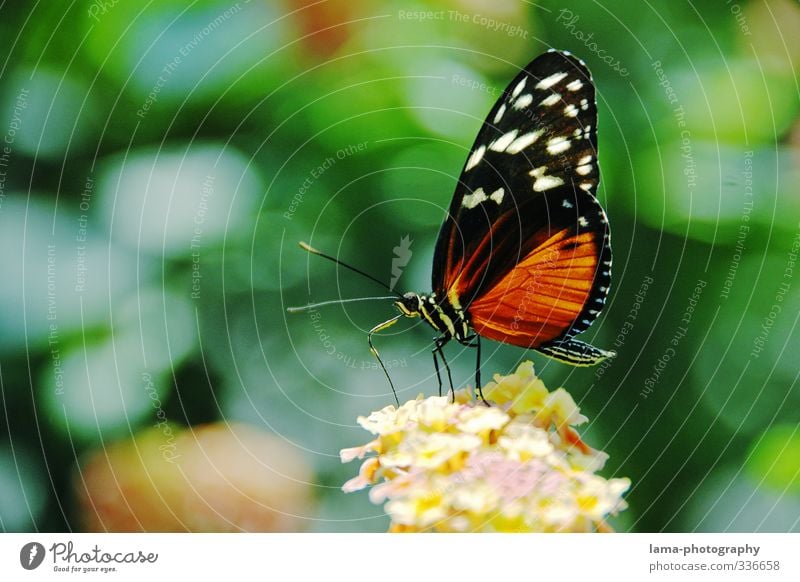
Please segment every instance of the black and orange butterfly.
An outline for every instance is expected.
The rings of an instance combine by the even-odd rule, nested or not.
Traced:
[[[535,350],[571,365],[593,365],[616,354],[573,339],[597,318],[609,292],[612,262],[608,219],[595,194],[600,180],[597,158],[597,113],[593,80],[584,62],[565,51],[552,50],[537,57],[514,78],[489,113],[468,156],[434,250],[431,294],[409,293],[393,298],[400,314],[372,328],[368,337],[370,347],[393,386],[372,341],[372,335],[389,327],[403,317],[423,317],[438,333],[433,354],[441,394],[440,358],[445,365],[452,389],[452,380],[442,349],[452,338],[463,345],[477,348],[476,387],[480,396],[480,337]],[[306,250],[327,257],[372,279],[378,280],[304,244]]]

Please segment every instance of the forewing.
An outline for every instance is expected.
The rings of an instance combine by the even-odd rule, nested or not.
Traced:
[[[434,256],[433,289],[437,295],[446,293],[464,307],[494,285],[531,252],[530,242],[538,233],[561,230],[565,225],[552,223],[547,213],[548,199],[556,192],[572,197],[574,191],[593,196],[599,181],[596,147],[596,117],[595,92],[590,74],[583,62],[566,52],[551,51],[536,58],[511,82],[490,112],[468,156],[446,219],[439,234]]]

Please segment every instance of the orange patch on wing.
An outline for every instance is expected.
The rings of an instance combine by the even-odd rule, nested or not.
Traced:
[[[468,309],[472,326],[481,336],[523,347],[535,347],[559,336],[574,323],[589,297],[592,287],[599,255],[598,234],[591,232],[572,234],[566,228],[550,237],[529,254],[491,289],[473,301]]]

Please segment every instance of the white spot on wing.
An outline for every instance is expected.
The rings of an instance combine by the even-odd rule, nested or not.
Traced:
[[[534,176],[532,177],[538,178],[543,177],[547,169],[547,166],[542,166],[537,168],[536,168],[529,172],[529,175]]]
[[[531,104],[533,100],[533,95],[529,93],[521,95],[514,103],[512,107],[516,110],[520,110],[523,109]]]
[[[577,79],[573,81],[566,85],[567,89],[571,91],[577,91],[583,87],[583,84],[581,80]]]
[[[532,144],[542,135],[543,131],[541,129],[522,135],[509,144],[505,151],[510,154],[514,154],[518,153]]]
[[[499,122],[502,118],[506,110],[506,105],[502,104],[498,110],[493,120],[495,124]]]
[[[579,160],[578,163],[580,165],[588,164],[592,160],[592,156],[590,155],[586,155]]]
[[[465,170],[469,170],[476,166],[481,160],[485,154],[486,148],[485,146],[481,146],[475,150],[469,158],[466,166]]]
[[[565,208],[573,208],[574,206],[568,199],[564,199],[562,202],[562,206]]]
[[[518,130],[515,129],[504,134],[489,144],[489,149],[500,152],[504,151],[514,140],[517,136]]]
[[[567,76],[567,72],[562,72],[558,73],[555,73],[543,79],[537,83],[536,88],[543,90],[548,89],[556,84]]]
[[[501,204],[505,193],[502,187],[495,190],[491,195],[490,193],[489,198],[495,202],[499,205]]]
[[[573,104],[569,104],[564,110],[564,114],[568,117],[576,117],[578,114],[578,109]]]
[[[549,139],[547,146],[547,150],[551,155],[555,155],[563,152],[569,149],[571,146],[570,140],[568,138],[561,136]]]
[[[580,226],[585,227],[589,225],[588,221],[582,216],[580,216],[578,220]]]
[[[462,200],[462,207],[469,209],[471,209],[477,206],[488,199],[483,189],[478,187],[472,194],[465,195]]]
[[[584,182],[579,185],[579,188],[585,191],[590,191],[593,185],[591,182]]]
[[[540,105],[549,107],[558,103],[561,99],[561,95],[557,93],[552,93],[541,102]]]
[[[542,176],[535,181],[533,186],[533,190],[539,192],[554,188],[563,184],[563,180],[561,178],[552,176]]]
[[[588,100],[584,98],[585,99],[581,99],[580,105],[582,110],[588,110]]]
[[[512,98],[516,98],[522,91],[524,88],[526,83],[527,77],[525,77],[516,85],[512,92]]]
[[[583,176],[590,174],[592,171],[592,166],[591,164],[587,164],[585,165],[580,165],[576,167],[576,172],[580,175],[585,175]]]

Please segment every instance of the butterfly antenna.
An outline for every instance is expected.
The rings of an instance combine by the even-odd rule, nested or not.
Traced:
[[[330,300],[298,307],[290,307],[286,309],[290,313],[296,313],[304,311],[311,310],[324,306],[336,304],[340,304],[363,301],[378,300],[396,300],[396,296],[381,296],[379,297],[371,297],[355,298],[334,300]]]
[[[332,256],[326,254],[312,247],[306,243],[301,241],[299,244],[301,248],[312,254],[318,255],[344,267],[363,276],[380,285],[390,292],[394,293],[396,298],[402,298],[402,295],[395,291],[385,283],[361,270],[346,263]]]

